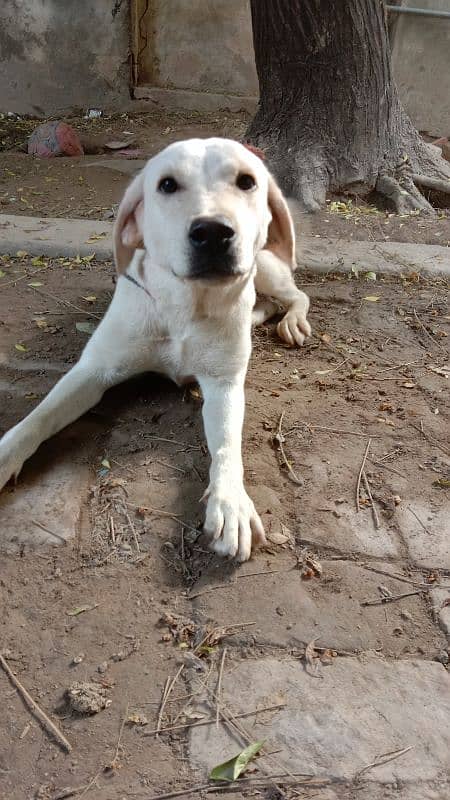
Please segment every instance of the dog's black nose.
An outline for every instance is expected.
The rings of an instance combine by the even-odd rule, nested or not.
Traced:
[[[231,246],[235,237],[235,232],[231,226],[217,219],[209,218],[197,218],[192,223],[189,230],[188,236],[192,246],[197,250],[205,253],[218,255],[227,253]]]

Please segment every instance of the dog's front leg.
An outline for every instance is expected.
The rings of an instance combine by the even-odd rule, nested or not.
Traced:
[[[252,543],[265,542],[263,526],[252,501],[244,489],[241,444],[245,402],[244,389],[244,375],[240,375],[231,381],[208,377],[198,378],[204,398],[203,414],[206,437],[211,457],[210,480],[205,496],[207,503],[204,531],[211,537],[213,550],[221,556],[237,556],[241,562],[250,558]]]

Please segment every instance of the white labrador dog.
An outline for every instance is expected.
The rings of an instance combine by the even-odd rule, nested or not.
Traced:
[[[118,277],[115,293],[107,313],[83,351],[80,360],[33,411],[0,439],[0,488],[19,471],[39,445],[95,405],[107,389],[139,373],[154,371],[168,375],[177,385],[196,378],[202,389],[204,425],[211,461],[204,531],[210,536],[212,548],[220,555],[249,559],[253,543],[264,541],[264,530],[254,505],[244,489],[241,441],[244,412],[244,384],[251,348],[251,326],[272,316],[281,304],[286,311],[277,332],[290,345],[301,345],[311,330],[306,318],[310,300],[294,284],[295,248],[293,222],[282,193],[258,156],[239,143],[223,138],[175,142],[150,161],[127,189],[119,208],[114,230],[114,252]],[[265,296],[256,302],[256,294]]]

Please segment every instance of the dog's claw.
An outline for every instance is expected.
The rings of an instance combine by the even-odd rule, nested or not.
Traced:
[[[204,526],[204,531],[211,538],[210,548],[222,557],[235,557],[240,561],[247,561],[250,557],[253,545],[266,543],[263,525],[252,501],[248,496],[243,487],[234,491],[230,490],[224,491],[212,489],[209,493]]]

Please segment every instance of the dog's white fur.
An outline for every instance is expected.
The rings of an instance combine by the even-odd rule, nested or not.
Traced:
[[[311,330],[306,319],[309,303],[307,296],[296,288],[292,274],[295,267],[294,234],[291,216],[282,194],[260,159],[242,145],[230,140],[215,138],[174,143],[150,160],[126,191],[115,224],[114,247],[118,278],[114,297],[105,316],[85,348],[78,363],[56,385],[46,398],[23,420],[0,439],[0,488],[13,476],[18,476],[23,464],[42,443],[96,404],[108,388],[146,370],[163,373],[179,384],[195,377],[204,396],[203,418],[211,462],[204,529],[217,553],[245,560],[250,557],[252,542],[264,541],[263,525],[244,487],[241,442],[244,413],[244,382],[251,349],[251,323],[260,323],[275,313],[278,301],[286,310],[277,332],[289,345],[301,345]],[[187,232],[193,219],[219,216],[228,220],[235,230],[238,274],[224,281],[190,280]],[[173,194],[163,194],[158,189],[159,182],[168,175],[176,179],[181,189]],[[238,174],[252,174],[257,186],[248,192],[235,185]],[[145,288],[145,292],[123,276],[125,272]],[[256,301],[256,292],[265,297]]]

